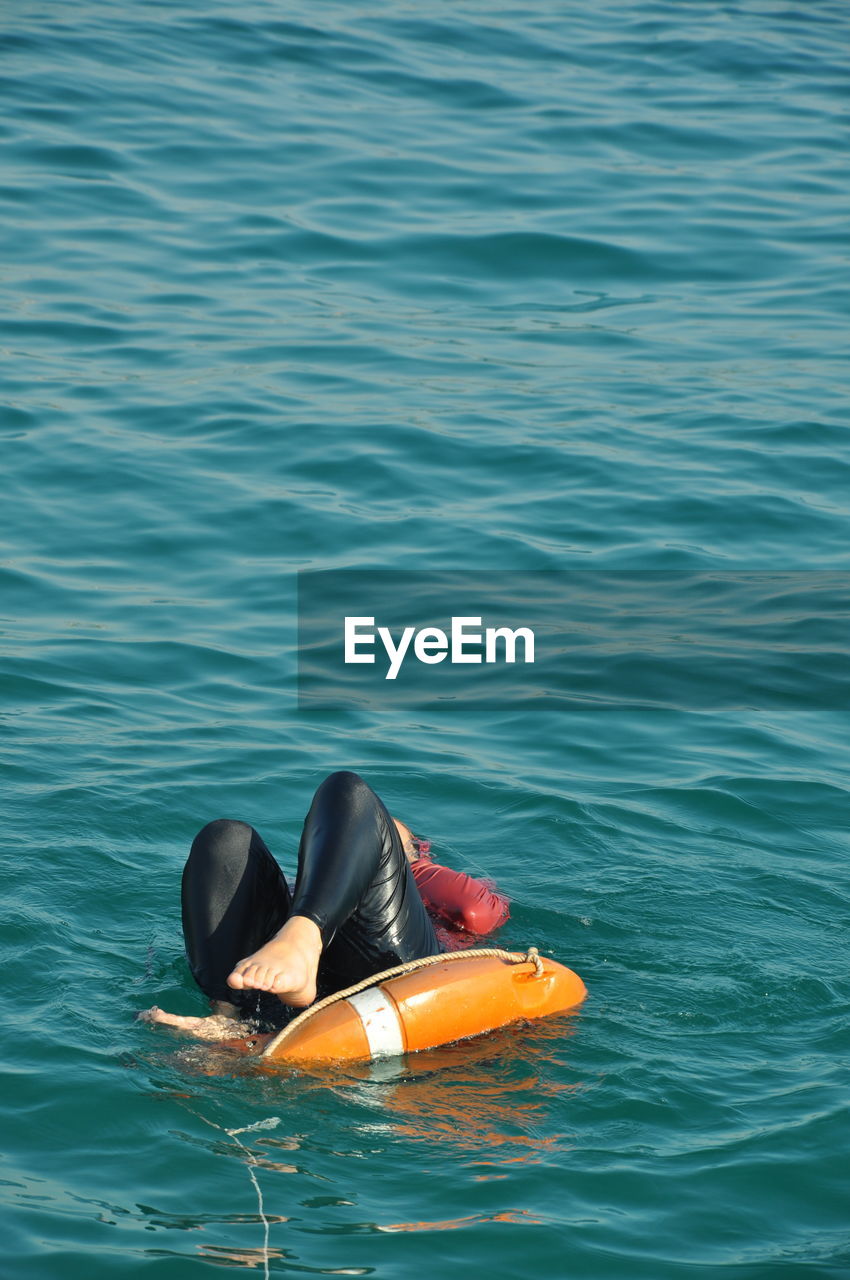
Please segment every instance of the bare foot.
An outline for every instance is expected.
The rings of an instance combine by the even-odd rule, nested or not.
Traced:
[[[228,985],[235,990],[254,989],[273,993],[285,1004],[301,1007],[311,1004],[316,999],[316,978],[322,943],[320,930],[312,920],[302,916],[292,916],[272,939],[256,952],[238,963],[227,979]]]
[[[202,1040],[219,1041],[228,1038],[246,1036],[250,1029],[248,1024],[220,1014],[203,1017],[171,1014],[155,1006],[138,1014],[138,1020],[155,1024],[168,1025]]]

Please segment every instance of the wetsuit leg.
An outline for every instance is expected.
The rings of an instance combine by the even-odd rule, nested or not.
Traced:
[[[344,771],[332,774],[318,788],[303,828],[292,913],[311,917],[322,932],[324,948],[319,970],[321,988],[334,991],[397,964],[442,950],[414,880],[396,828],[386,808],[369,786],[355,773]]]
[[[184,937],[190,968],[199,986],[211,999],[228,1001],[253,1010],[257,1003],[257,992],[237,992],[227,986],[226,979],[236,963],[260,947],[283,926],[291,909],[291,895],[283,873],[259,834],[246,823],[224,819],[208,823],[194,840],[183,874],[181,899]]]

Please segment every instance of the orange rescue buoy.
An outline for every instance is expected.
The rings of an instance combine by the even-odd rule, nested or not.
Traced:
[[[579,975],[557,962],[534,955],[519,961],[501,956],[454,953],[418,969],[359,990],[304,1013],[265,1045],[261,1058],[288,1062],[355,1061],[414,1052],[479,1035],[522,1019],[538,1018],[572,1009],[584,1000],[587,990]]]

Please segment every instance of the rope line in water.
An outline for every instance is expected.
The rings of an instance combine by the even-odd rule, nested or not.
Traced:
[[[240,1139],[240,1134],[263,1129],[276,1128],[280,1121],[280,1117],[272,1117],[241,1128],[222,1130],[233,1139],[245,1153],[248,1159],[248,1172],[257,1195],[259,1214],[264,1226],[263,1261],[264,1267],[264,1280],[269,1280],[270,1271],[269,1266],[270,1257],[269,1248],[270,1225],[264,1211],[264,1202],[262,1192],[254,1170],[257,1160],[253,1153]]]
[[[264,1271],[263,1280],[269,1280],[270,1274],[270,1223],[265,1214],[263,1195],[253,1167],[258,1164],[257,1156],[240,1140],[240,1134],[261,1130],[276,1128],[280,1122],[280,1117],[274,1116],[243,1127],[228,1129],[191,1108],[187,1107],[190,1112],[203,1122],[232,1138],[247,1157],[247,1169],[257,1195],[259,1215],[264,1227],[264,1238],[262,1256]]]
[[[267,1056],[309,1020],[324,1009],[359,992],[389,979],[440,963],[457,961],[473,958],[498,958],[514,964],[534,963],[536,977],[543,975],[543,964],[536,947],[530,947],[524,952],[513,952],[498,948],[481,948],[438,954],[407,962],[371,976],[345,989],[334,993],[311,1005],[289,1023],[266,1045],[262,1056]]]

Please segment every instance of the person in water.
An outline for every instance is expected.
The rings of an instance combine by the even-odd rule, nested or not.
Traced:
[[[316,791],[302,831],[294,892],[259,834],[246,823],[225,819],[208,823],[195,838],[183,873],[181,897],[183,930],[189,964],[195,980],[212,1002],[212,1017],[182,1017],[155,1007],[139,1015],[143,1020],[170,1025],[209,1040],[246,1032],[240,1019],[259,1019],[274,1026],[286,1020],[292,1008],[304,1008],[317,999],[401,963],[461,946],[470,935],[481,938],[508,919],[508,901],[489,884],[439,865],[430,858],[430,843],[417,838],[406,824],[392,817],[376,794],[356,773],[342,771],[331,774]]]

